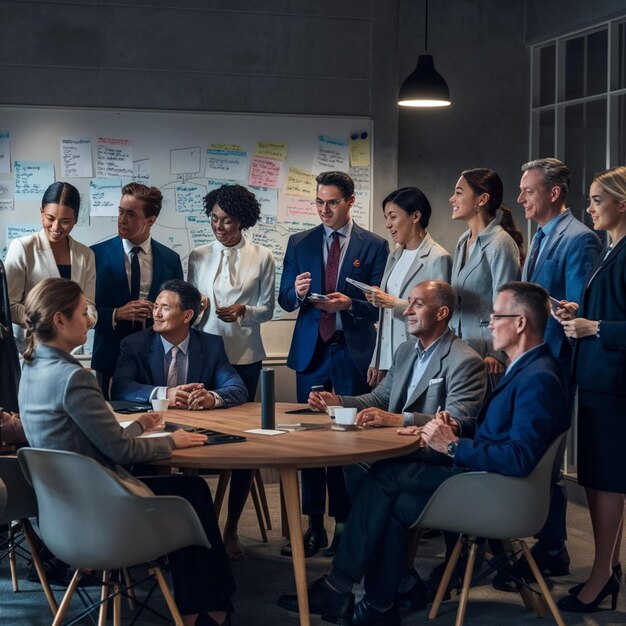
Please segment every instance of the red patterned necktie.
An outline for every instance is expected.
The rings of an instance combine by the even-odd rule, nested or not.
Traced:
[[[337,280],[341,251],[338,232],[334,232],[332,236],[333,240],[328,253],[325,271],[325,289],[324,293],[331,293],[336,291]],[[326,342],[332,337],[336,329],[336,312],[332,313],[321,311],[319,332],[323,341]]]

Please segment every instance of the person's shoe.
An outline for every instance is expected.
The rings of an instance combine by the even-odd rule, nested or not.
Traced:
[[[306,558],[312,557],[328,545],[328,538],[325,530],[315,530],[309,527],[303,537],[304,551]],[[292,556],[292,551],[291,542],[281,548],[281,555],[286,556]]]
[[[576,596],[572,595],[568,595],[560,599],[557,604],[560,610],[577,613],[590,613],[598,611],[600,603],[608,596],[611,595],[611,610],[616,610],[617,602],[617,598],[620,588],[620,584],[617,578],[612,574],[608,581],[595,599],[588,603],[584,603]]]
[[[434,595],[430,587],[425,584],[414,569],[410,572],[416,583],[407,591],[403,592],[398,592],[396,596],[396,605],[400,608],[404,608],[416,611],[425,609],[428,603],[432,602]]]
[[[383,612],[378,611],[373,607],[365,596],[354,608],[352,619],[352,626],[401,626],[401,620],[400,613],[396,603],[390,608]]]
[[[583,582],[569,588],[568,591],[569,595],[577,596],[583,588],[585,583]],[[618,583],[621,582],[622,576],[622,570],[621,565],[619,562],[617,565],[613,566],[612,570],[615,578],[617,579]]]
[[[561,548],[554,550],[547,550],[539,540],[530,550],[542,575],[550,577],[555,576],[563,576],[570,574],[570,556],[564,543]],[[521,572],[524,578],[529,581],[534,582],[535,578],[525,558],[523,556],[519,561]]]
[[[321,615],[322,620],[343,626],[351,626],[354,607],[354,593],[344,593],[337,591],[328,585],[325,576],[313,582],[308,591],[309,610],[311,614]],[[277,602],[278,606],[293,612],[299,612],[297,595],[281,595]]]
[[[322,554],[327,557],[334,557],[338,549],[341,539],[341,533],[335,533],[332,541],[329,547],[324,550]]]
[[[195,626],[231,626],[231,614],[229,613],[227,614],[225,619],[219,625],[210,615],[202,613],[197,616],[195,623]]]

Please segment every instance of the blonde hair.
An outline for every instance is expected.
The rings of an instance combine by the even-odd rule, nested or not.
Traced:
[[[626,166],[619,166],[599,173],[595,175],[593,182],[597,183],[605,192],[614,198],[619,202],[626,202]]]
[[[54,316],[58,311],[68,318],[71,318],[83,292],[79,285],[74,281],[62,278],[48,278],[37,284],[29,293],[25,302],[26,328],[25,349],[23,353],[24,362],[28,364],[34,360],[34,352],[36,343],[50,341],[56,337],[56,330],[54,324]]]

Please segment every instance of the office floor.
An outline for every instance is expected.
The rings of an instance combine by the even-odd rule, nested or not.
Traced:
[[[234,598],[236,609],[233,622],[236,626],[298,626],[297,615],[286,612],[274,605],[279,594],[295,592],[291,563],[279,554],[281,543],[278,501],[278,485],[271,484],[266,487],[272,518],[273,530],[269,531],[269,543],[262,544],[252,504],[247,505],[242,521],[241,536],[247,554],[245,561],[233,563],[233,569],[239,589]],[[26,565],[20,565],[20,593],[12,593],[7,562],[5,558],[0,565],[0,624],[8,626],[43,626],[51,623],[51,616],[40,586],[26,581]],[[472,589],[465,622],[466,626],[508,626],[555,623],[548,617],[539,623],[533,613],[525,612],[519,595],[497,592],[486,582]],[[553,594],[557,599],[565,594],[568,587],[583,579],[591,563],[593,547],[589,519],[585,508],[572,503],[568,508],[569,548],[572,561],[571,575],[554,580]],[[623,587],[616,612],[604,611],[586,616],[571,614],[562,614],[567,625],[616,626],[626,624],[626,586]],[[424,576],[442,559],[443,547],[440,538],[421,543],[416,561],[419,572]],[[309,582],[326,573],[330,566],[330,558],[318,556],[308,561],[307,571]],[[457,603],[454,599],[443,604],[436,625],[450,626],[454,625]],[[427,612],[423,612],[403,615],[403,625],[410,626],[428,623]],[[155,617],[145,615],[136,623],[140,625],[162,624]],[[81,602],[76,598],[72,604],[72,614],[77,615]],[[62,590],[54,587],[56,597],[60,601]],[[322,624],[318,617],[312,617],[312,625]],[[131,623],[126,618],[127,608],[124,603],[125,624]],[[155,607],[162,604],[160,600],[152,600]],[[626,551],[623,551],[622,563],[626,563]],[[211,478],[212,492],[217,483]],[[83,619],[80,624],[90,624],[89,620]]]

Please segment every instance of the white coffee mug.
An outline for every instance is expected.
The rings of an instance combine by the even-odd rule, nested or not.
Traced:
[[[336,424],[345,426],[354,424],[356,419],[357,412],[357,408],[351,408],[335,407],[334,412],[335,420]]]
[[[169,399],[152,399],[151,402],[153,411],[158,412],[162,412],[168,410]]]

